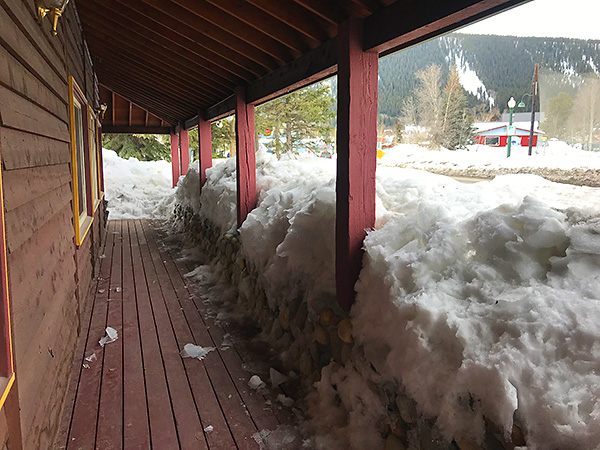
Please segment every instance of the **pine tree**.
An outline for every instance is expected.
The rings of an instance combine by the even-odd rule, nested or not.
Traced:
[[[284,152],[292,154],[298,152],[301,140],[308,138],[315,138],[319,137],[326,142],[330,141],[332,127],[330,122],[335,116],[335,112],[332,108],[333,100],[330,94],[330,86],[325,83],[318,83],[261,105],[256,110],[256,128],[260,134],[264,134],[267,128],[272,130],[276,154],[279,158]]]
[[[133,157],[139,160],[144,161],[165,160],[170,161],[171,157],[168,141],[168,136],[166,137],[156,135],[134,134],[115,134],[107,133],[102,136],[102,147],[113,150],[122,158],[128,158]]]

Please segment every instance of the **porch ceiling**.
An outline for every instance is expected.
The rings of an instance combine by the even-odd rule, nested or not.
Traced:
[[[76,2],[83,29],[100,83],[106,87],[171,125],[182,124],[186,129],[196,124],[199,112],[208,120],[222,117],[233,112],[233,91],[236,86],[247,86],[247,101],[258,103],[306,85],[335,73],[337,63],[335,39],[340,23],[351,17],[364,19],[364,46],[366,51],[375,51],[385,55],[522,3],[529,0],[196,0],[87,0]]]

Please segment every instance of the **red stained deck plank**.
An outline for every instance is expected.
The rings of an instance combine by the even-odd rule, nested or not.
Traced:
[[[220,350],[225,330],[204,317],[206,306],[200,311],[183,276],[187,270],[184,264],[174,260],[178,255],[162,247],[162,236],[151,222],[139,220],[108,222],[105,256],[101,261],[99,277],[90,301],[89,330],[84,330],[78,352],[79,365],[75,366],[72,415],[66,417],[62,437],[67,449],[128,450],[257,450],[258,445],[251,436],[258,430],[274,429],[281,423],[289,423],[285,411],[271,410],[265,403],[267,397],[246,387],[250,374],[244,371],[242,358],[236,349]],[[186,343],[217,347],[202,361],[180,358],[180,351]],[[108,324],[119,332],[118,340],[101,348],[98,343]],[[98,360],[87,362],[83,358],[95,352]],[[86,363],[90,368],[81,368],[81,362]],[[212,432],[203,430],[212,425]]]
[[[74,450],[82,448],[93,449],[95,445],[96,429],[102,370],[102,350],[98,343],[98,339],[103,335],[106,324],[107,310],[113,249],[115,242],[115,222],[109,222],[107,240],[105,251],[106,256],[101,263],[99,280],[97,289],[94,299],[91,320],[83,357],[87,357],[96,352],[97,360],[92,362],[83,361],[89,368],[81,367],[80,376],[67,443],[67,450]]]
[[[279,423],[290,423],[291,415],[279,410],[274,411],[265,402],[270,399],[272,405],[276,404],[275,399],[268,395],[264,396],[248,387],[247,383],[251,375],[243,369],[244,363],[234,345],[227,350],[218,349],[222,344],[225,332],[221,326],[217,324],[210,318],[205,306],[198,297],[191,292],[190,284],[186,283],[181,276],[188,271],[184,264],[176,260],[176,255],[172,255],[157,248],[165,267],[169,274],[175,291],[181,300],[183,308],[188,319],[192,325],[192,329],[199,332],[206,331],[213,344],[217,348],[222,361],[242,401],[259,430],[276,428]],[[160,234],[148,227],[146,228],[151,230],[150,237],[155,240]]]
[[[161,280],[155,272],[152,260],[153,258],[149,246],[142,246],[141,251],[154,318],[160,343],[160,348],[165,370],[173,410],[177,425],[180,446],[182,450],[203,449],[208,449],[206,442],[202,425],[196,411],[194,400],[185,372],[168,313],[165,306],[161,285]],[[138,235],[143,233],[142,222],[136,221],[136,228]],[[156,431],[151,427],[152,437]]]
[[[105,345],[102,356],[96,362],[102,358],[102,372],[98,418],[98,425],[96,435],[96,450],[121,450],[123,446],[123,390],[123,369],[122,306],[123,293],[122,278],[122,256],[124,248],[128,243],[124,240],[124,235],[127,231],[127,223],[117,222],[114,230],[120,234],[113,234],[115,242],[112,258],[108,304],[107,325],[118,331],[118,340]]]
[[[136,225],[135,234],[138,244],[137,248],[132,248],[134,279],[138,304],[138,313],[146,389],[152,448],[164,450],[180,450],[175,422],[162,359],[160,346],[157,334],[157,330],[154,320],[147,283],[151,284],[157,280],[147,280],[142,258],[147,251],[147,245]],[[131,237],[132,241],[134,236],[132,232]]]
[[[123,331],[122,335],[123,343],[123,371],[124,375],[123,394],[123,440],[125,449],[150,449],[150,433],[146,392],[137,309],[136,288],[134,283],[133,264],[132,256],[134,247],[137,253],[138,242],[133,222],[127,220],[127,226],[123,225],[123,244],[124,248],[122,265],[123,269]]]
[[[237,449],[232,435],[212,385],[205,362],[190,358],[183,359],[184,365],[202,423],[203,427],[212,426],[213,430],[205,435],[210,448],[222,450]],[[144,226],[152,254],[152,259],[163,294],[178,346],[180,350],[188,343],[194,343],[204,346],[211,346],[212,342],[205,341],[197,342],[194,337],[184,314],[184,310],[192,302],[182,303],[173,288],[163,266],[163,259],[165,255],[159,254],[156,244],[152,238],[153,230]],[[252,426],[248,430],[252,433],[256,432],[256,428]],[[210,359],[217,355],[209,355]]]

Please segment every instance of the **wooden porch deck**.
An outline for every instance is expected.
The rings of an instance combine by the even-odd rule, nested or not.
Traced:
[[[225,330],[206,314],[207,307],[183,277],[189,269],[161,246],[158,233],[151,221],[139,220],[109,221],[105,257],[101,260],[100,275],[93,289],[86,324],[87,328],[82,330],[67,407],[56,448],[72,450],[100,450],[259,449],[251,435],[260,430],[276,428],[293,420],[289,410],[268,406],[269,394],[254,391],[247,386],[250,375],[243,368],[242,353],[233,346],[221,350]],[[186,343],[216,347],[203,361],[180,357],[180,351]],[[118,330],[118,339],[102,348],[98,343],[108,325]]]

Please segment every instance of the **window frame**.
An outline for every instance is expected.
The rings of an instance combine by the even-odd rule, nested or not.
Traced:
[[[500,146],[500,137],[498,136],[485,136],[484,143],[484,145],[489,146],[493,146],[495,147]],[[488,143],[488,140],[493,140],[491,139],[495,140],[495,143]]]
[[[92,208],[94,215],[101,202],[103,195],[101,188],[99,144],[99,122],[90,105],[88,105],[88,119],[90,149],[89,153],[91,172],[91,187],[93,208]]]
[[[0,284],[2,291],[2,300],[0,303],[0,347],[2,351],[0,355],[0,410],[1,410],[15,381],[16,377],[14,370],[14,366],[11,325],[10,308],[8,285],[6,247],[3,191],[2,170],[0,164],[0,225],[1,229],[0,242],[0,268],[1,280]]]
[[[88,103],[83,92],[76,82],[73,76],[69,76],[69,95],[70,125],[72,160],[72,166],[74,209],[74,218],[76,245],[81,246],[92,225],[94,212],[91,188],[92,184],[91,175],[91,167],[89,125],[90,116],[89,112]],[[76,103],[81,112],[81,135],[83,174],[79,174],[78,164],[79,154],[78,156],[75,116],[75,109]],[[79,205],[80,195],[85,195],[85,211],[80,211]],[[83,182],[84,193],[79,192],[79,177],[83,175]]]

